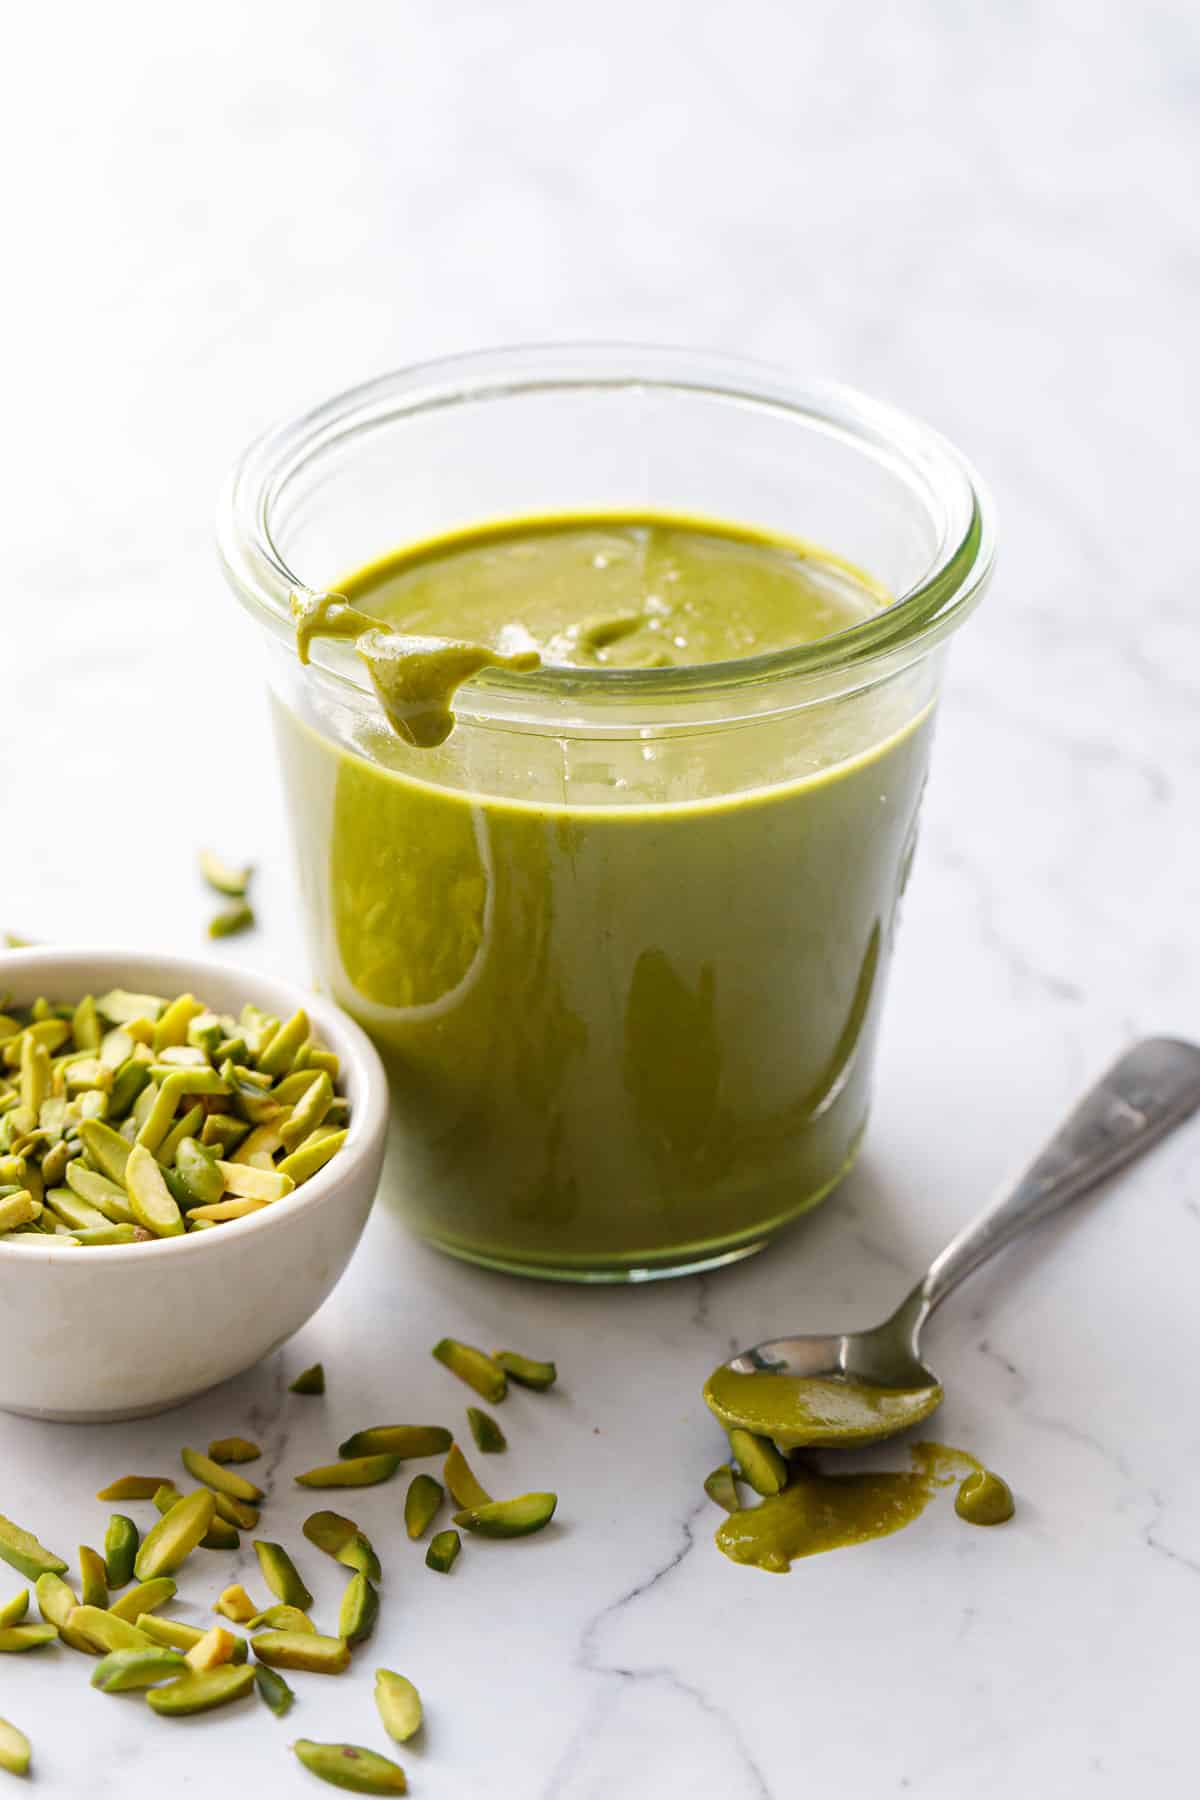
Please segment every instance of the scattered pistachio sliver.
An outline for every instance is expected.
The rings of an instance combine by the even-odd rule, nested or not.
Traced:
[[[493,1405],[503,1400],[507,1390],[507,1377],[503,1368],[483,1351],[454,1339],[444,1338],[432,1349],[433,1356]]]
[[[341,1638],[332,1638],[315,1633],[290,1631],[269,1631],[255,1636],[250,1643],[257,1659],[269,1666],[329,1674],[341,1673],[350,1665],[350,1650]]]
[[[422,1722],[422,1705],[418,1691],[411,1681],[391,1670],[381,1668],[376,1671],[375,1698],[380,1718],[387,1733],[397,1742],[405,1742],[415,1735]]]
[[[208,929],[208,935],[213,938],[222,938],[237,934],[256,925],[256,916],[250,903],[243,900],[220,910],[210,918]]]
[[[295,1477],[297,1485],[315,1488],[330,1488],[373,1485],[392,1478],[403,1459],[396,1454],[379,1454],[340,1460],[333,1464],[320,1466]]]
[[[217,1492],[226,1494],[235,1499],[253,1503],[263,1499],[263,1490],[247,1479],[200,1452],[186,1446],[181,1452],[181,1460],[189,1473],[196,1479]]]
[[[211,1459],[220,1464],[249,1462],[259,1459],[262,1454],[260,1446],[252,1441],[236,1436],[229,1438],[211,1441],[208,1447],[208,1453]]]
[[[185,1659],[189,1668],[195,1673],[200,1674],[232,1662],[238,1641],[237,1637],[222,1627],[214,1626],[207,1630],[186,1654]]]
[[[140,1582],[172,1573],[182,1565],[209,1531],[216,1515],[213,1494],[204,1487],[176,1501],[147,1535],[140,1546],[135,1562],[135,1572]]]
[[[21,1623],[27,1615],[30,1597],[28,1589],[22,1589],[9,1601],[0,1607],[0,1629]]]
[[[454,1516],[454,1524],[485,1537],[510,1538],[532,1534],[544,1528],[553,1517],[557,1504],[557,1495],[544,1492],[534,1492],[510,1500],[489,1502],[485,1505],[461,1511]]]
[[[142,1648],[111,1651],[99,1662],[91,1677],[91,1685],[106,1693],[118,1693],[149,1688],[188,1671],[185,1659],[179,1652],[153,1645]]]
[[[351,1744],[324,1743],[300,1738],[291,1747],[306,1770],[332,1785],[370,1795],[406,1794],[408,1790],[404,1771],[394,1762],[364,1747]]]
[[[0,1767],[15,1775],[22,1776],[28,1773],[31,1760],[31,1748],[28,1738],[16,1726],[0,1718]]]
[[[277,1543],[256,1539],[254,1546],[263,1576],[269,1588],[283,1604],[306,1610],[313,1604],[313,1597],[285,1549]]]
[[[265,1609],[246,1622],[251,1631],[271,1630],[269,1631],[316,1634],[315,1624],[304,1611],[292,1605],[281,1603]]]
[[[116,1480],[97,1492],[96,1497],[100,1501],[139,1500],[152,1499],[162,1486],[169,1485],[168,1478],[159,1476],[127,1475]]]
[[[43,1547],[34,1536],[0,1515],[0,1557],[22,1575],[35,1582],[41,1574],[48,1572],[61,1576],[66,1572],[68,1566],[65,1561]]]
[[[349,1104],[336,1090],[340,1060],[316,1038],[303,1008],[283,1023],[249,1004],[237,1015],[215,1012],[190,993],[167,997],[114,989],[60,1005],[43,998],[0,1011],[0,1238],[23,1247],[49,1237],[82,1248],[145,1242],[213,1229],[283,1201],[327,1166],[347,1142]]]
[[[507,1449],[507,1442],[501,1429],[495,1420],[481,1409],[473,1406],[466,1409],[469,1426],[477,1449],[482,1453],[491,1454],[503,1452]]]
[[[352,1576],[344,1592],[339,1612],[338,1635],[352,1648],[366,1639],[374,1628],[379,1613],[379,1600],[377,1592],[367,1577],[359,1571]]]
[[[214,1610],[234,1623],[247,1624],[258,1615],[258,1609],[242,1584],[233,1584],[222,1591],[216,1604]]]
[[[439,1510],[444,1500],[444,1490],[441,1484],[428,1474],[422,1473],[414,1477],[408,1489],[405,1500],[404,1513],[407,1535],[414,1541],[422,1537]]]
[[[213,890],[231,898],[244,898],[247,892],[253,865],[239,867],[226,862],[207,849],[199,851],[198,861],[202,877]]]
[[[497,1350],[494,1354],[494,1359],[510,1378],[522,1386],[538,1391],[544,1391],[555,1383],[557,1376],[556,1365],[551,1361],[538,1361],[511,1351]]]
[[[347,1458],[377,1454],[395,1454],[406,1460],[441,1454],[449,1450],[453,1440],[451,1432],[444,1427],[425,1425],[392,1425],[367,1428],[354,1434],[339,1446],[338,1457]]]
[[[461,1550],[461,1539],[458,1532],[450,1528],[437,1533],[431,1541],[426,1554],[426,1566],[437,1572],[449,1573],[453,1566]]]
[[[276,1671],[263,1664],[257,1664],[254,1669],[255,1684],[261,1697],[270,1710],[278,1717],[286,1715],[294,1702],[294,1692],[284,1678]]]
[[[19,1653],[38,1648],[57,1639],[59,1634],[56,1626],[48,1624],[22,1624],[0,1629],[0,1653],[9,1654]]]
[[[151,1614],[174,1597],[177,1591],[176,1583],[169,1576],[158,1576],[136,1585],[112,1605],[109,1609],[113,1615],[137,1625],[142,1616]]]
[[[106,1566],[104,1561],[95,1550],[83,1544],[79,1549],[79,1560],[81,1580],[81,1600],[84,1605],[107,1609],[109,1602]]]
[[[99,1607],[82,1605],[73,1608],[66,1618],[65,1628],[87,1640],[102,1653],[118,1650],[148,1647],[150,1641],[139,1627]]]
[[[326,1391],[323,1365],[319,1361],[297,1376],[289,1386],[289,1391],[295,1394],[306,1396],[321,1396]]]
[[[131,1580],[140,1537],[137,1527],[131,1519],[124,1515],[116,1514],[110,1518],[105,1537],[105,1548],[107,1583],[110,1590],[124,1588]]]
[[[248,1664],[240,1666],[230,1664],[217,1667],[205,1673],[191,1673],[165,1685],[151,1689],[146,1696],[150,1706],[163,1717],[186,1716],[228,1703],[248,1693],[254,1685],[254,1671]]]
[[[453,1444],[443,1467],[444,1481],[458,1507],[470,1509],[491,1504],[491,1497],[478,1481],[457,1444]]]

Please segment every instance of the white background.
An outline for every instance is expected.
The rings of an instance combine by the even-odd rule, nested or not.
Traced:
[[[94,1692],[67,1652],[4,1661],[0,1709],[34,1736],[41,1789],[135,1800],[167,1792],[314,1790],[284,1748],[297,1733],[382,1743],[368,1673],[382,1661],[418,1679],[431,1715],[425,1746],[405,1755],[413,1792],[433,1800],[882,1796],[1191,1794],[1200,1570],[1200,1437],[1195,1400],[1200,1131],[1185,1132],[1108,1195],[977,1281],[937,1322],[930,1352],[951,1387],[941,1427],[1010,1476],[1021,1511],[1004,1533],[966,1533],[941,1505],[901,1539],[813,1561],[783,1581],[732,1568],[714,1552],[699,1482],[722,1448],[697,1399],[703,1373],[733,1342],[871,1319],[1050,1126],[1080,1085],[1137,1032],[1200,1033],[1196,564],[1199,38],[1183,0],[984,5],[690,4],[216,3],[23,7],[6,23],[1,79],[0,925],[43,938],[200,947],[209,904],[192,871],[197,843],[259,859],[262,931],[231,946],[247,963],[294,972],[302,957],[253,637],[220,584],[210,540],[216,489],[243,441],[275,419],[389,365],[503,340],[605,335],[713,346],[848,380],[923,414],[967,450],[995,491],[1003,545],[996,587],[956,647],[892,993],[869,1151],[839,1200],[756,1264],[652,1292],[558,1293],[458,1269],[415,1246],[382,1214],[338,1295],[281,1358],[181,1414],[127,1429],[0,1424],[0,1507],[67,1551],[104,1528],[92,1490],[130,1465],[171,1467],[175,1445],[251,1425],[280,1473],[271,1535],[299,1542],[287,1476],[376,1418],[453,1416],[461,1395],[426,1355],[442,1331],[558,1355],[563,1394],[509,1402],[511,1483],[561,1491],[563,1528],[527,1546],[469,1558],[443,1583],[397,1537],[398,1489],[374,1489],[360,1509],[389,1566],[384,1625],[351,1676],[308,1683],[287,1724],[259,1710],[178,1725]],[[332,1374],[326,1403],[285,1399],[281,1379],[321,1354]],[[338,1580],[305,1558],[327,1622]]]

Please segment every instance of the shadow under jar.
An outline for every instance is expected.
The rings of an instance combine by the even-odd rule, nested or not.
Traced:
[[[946,641],[980,596],[994,553],[990,508],[967,464],[935,433],[854,393],[726,359],[620,345],[491,352],[398,372],[344,395],[255,443],[235,470],[222,505],[221,545],[228,576],[268,639],[268,673],[316,979],[374,1038],[390,1073],[393,1118],[384,1192],[422,1236],[447,1251],[500,1269],[564,1279],[631,1280],[709,1268],[749,1254],[834,1187],[852,1163],[866,1126],[874,1048],[900,900],[912,855]],[[498,521],[604,515],[708,520],[823,549],[864,574],[875,604],[833,635],[762,654],[693,666],[488,671],[458,691],[454,732],[436,749],[411,748],[390,728],[352,644],[318,639],[307,668],[298,661],[288,608],[293,593],[339,592],[351,572],[395,550]]]

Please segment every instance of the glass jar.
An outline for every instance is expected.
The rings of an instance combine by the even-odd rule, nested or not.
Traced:
[[[392,1076],[393,1136],[383,1192],[423,1237],[453,1254],[521,1274],[588,1280],[640,1279],[716,1266],[748,1254],[835,1187],[852,1162],[866,1126],[874,1048],[901,895],[913,851],[945,644],[980,596],[994,556],[990,507],[967,464],[935,433],[857,394],[738,361],[625,345],[488,352],[397,372],[342,396],[255,442],[235,469],[222,504],[219,541],[231,585],[261,626],[316,981],[373,1035]],[[288,611],[293,593],[333,591],[348,573],[397,548],[491,521],[609,513],[713,519],[823,546],[884,585],[895,601],[836,635],[781,652],[699,667],[488,672],[459,691],[454,732],[435,750],[409,748],[390,730],[351,644],[320,640],[301,667]]]

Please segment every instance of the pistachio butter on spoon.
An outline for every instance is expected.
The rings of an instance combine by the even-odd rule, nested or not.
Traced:
[[[886,1438],[928,1417],[942,1400],[942,1384],[920,1357],[920,1333],[935,1308],[968,1276],[1025,1229],[1041,1222],[1135,1159],[1200,1106],[1200,1047],[1179,1040],[1147,1039],[1125,1053],[1082,1100],[1024,1175],[946,1248],[890,1319],[867,1331],[772,1340],[732,1358],[711,1375],[704,1391],[709,1406],[727,1429],[741,1428],[770,1438],[784,1447],[858,1445]]]

